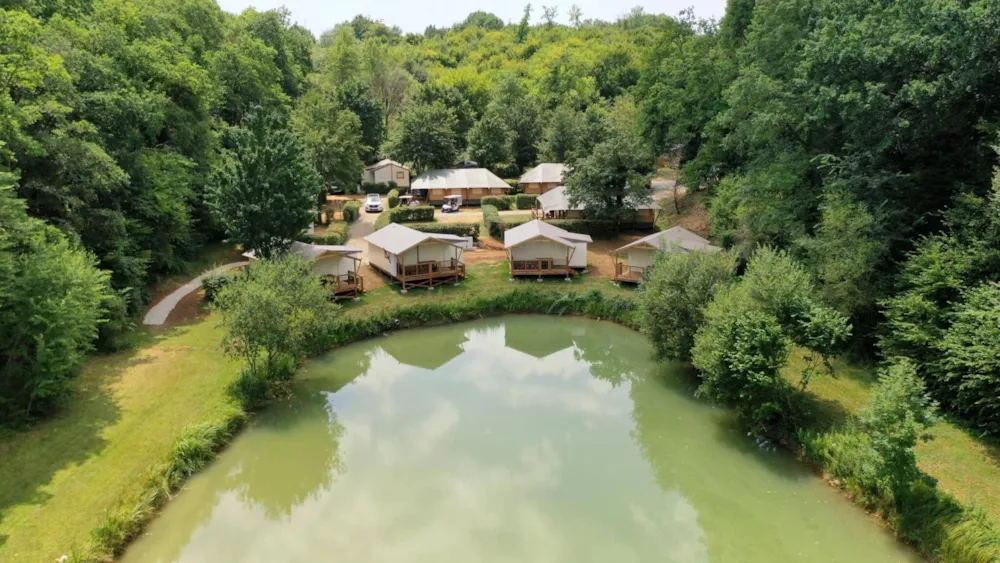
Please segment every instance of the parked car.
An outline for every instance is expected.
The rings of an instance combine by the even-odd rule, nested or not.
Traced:
[[[366,195],[365,211],[371,213],[383,212],[383,208],[380,195],[372,193]]]

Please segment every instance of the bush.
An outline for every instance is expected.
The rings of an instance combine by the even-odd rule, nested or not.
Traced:
[[[223,272],[221,273],[212,273],[205,276],[202,281],[202,288],[204,291],[204,300],[209,303],[214,302],[219,292],[230,283],[234,280],[232,272]]]
[[[330,222],[325,233],[304,234],[297,240],[309,244],[334,245],[344,245],[349,238],[349,223],[342,221]]]
[[[515,206],[518,210],[531,210],[535,205],[537,198],[537,194],[518,194],[514,196],[513,195]]]
[[[547,220],[546,222],[571,232],[590,235],[594,238],[614,238],[618,236],[619,227],[614,221],[586,219],[558,219],[556,220]]]
[[[421,206],[417,207],[399,207],[389,210],[389,222],[397,223],[414,222],[429,222],[434,221],[434,208],[430,206]]]
[[[507,179],[503,180],[511,187],[509,194],[514,195],[522,193],[522,190],[520,184],[519,179]]]
[[[374,226],[374,230],[379,230],[385,227],[390,223],[390,210],[384,210],[376,219]]]
[[[360,216],[360,212],[361,202],[356,200],[350,200],[342,207],[342,214],[343,220],[349,224],[355,222]]]
[[[440,223],[434,222],[432,223],[417,223],[406,225],[409,227],[422,232],[431,233],[450,234],[465,237],[471,237],[475,243],[479,240],[480,228],[480,224],[458,223]]]
[[[362,183],[362,192],[366,194],[373,193],[381,195],[386,195],[390,191],[397,188],[395,182],[385,183],[366,183]]]
[[[487,229],[491,236],[498,239],[502,239],[505,231],[526,222],[531,219],[513,218],[504,219],[499,213],[496,207],[491,205],[485,205],[482,207],[483,213],[483,221]]]
[[[736,265],[735,257],[726,253],[686,252],[667,252],[659,255],[639,297],[639,302],[643,327],[654,348],[657,358],[689,361],[696,331],[704,322],[704,309],[720,289],[729,285],[735,279]]]
[[[481,205],[489,205],[494,207],[498,210],[510,210],[512,201],[511,196],[486,196],[481,199]]]
[[[388,208],[393,209],[399,205],[399,192],[396,188],[388,192],[387,200]]]

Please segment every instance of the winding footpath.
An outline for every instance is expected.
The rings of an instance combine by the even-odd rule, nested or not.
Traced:
[[[239,267],[248,265],[249,261],[243,261],[222,265],[203,273],[168,295],[161,300],[148,310],[142,321],[144,325],[163,325],[166,321],[172,311],[183,298],[200,288],[203,280],[206,276],[223,272]]]

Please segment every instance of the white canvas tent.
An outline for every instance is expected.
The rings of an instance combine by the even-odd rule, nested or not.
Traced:
[[[615,270],[615,281],[638,282],[642,281],[646,271],[654,262],[657,252],[690,252],[694,251],[717,252],[723,250],[713,245],[706,239],[682,227],[673,227],[664,231],[658,232],[633,242],[615,250],[616,265]]]
[[[432,204],[439,205],[444,203],[445,196],[452,195],[462,196],[464,202],[468,204],[478,204],[483,197],[490,196],[505,195],[510,191],[510,186],[500,178],[485,168],[472,168],[468,169],[440,169],[428,171],[413,179],[410,192]]]
[[[577,219],[584,218],[584,207],[580,205],[571,205],[565,186],[560,186],[537,197],[535,207],[541,214],[541,218],[570,219]],[[657,213],[663,209],[656,202],[651,201],[637,206],[634,222],[637,226],[652,226],[655,222]]]
[[[298,256],[303,259],[310,262],[312,272],[325,280],[335,294],[348,293],[355,293],[363,291],[363,277],[357,274],[361,260],[361,251],[347,246],[308,244],[294,240],[288,248],[288,254]],[[242,254],[253,261],[258,259],[253,250]]]
[[[593,241],[589,235],[573,233],[536,219],[506,231],[504,235],[504,242],[510,263],[512,276],[521,275],[567,275],[575,274],[577,269],[587,268],[587,244]]]
[[[462,261],[466,238],[454,235],[422,232],[397,223],[393,223],[365,237],[369,249],[368,256],[369,264],[374,268],[401,282],[404,290],[414,286],[433,287],[442,283],[457,281],[465,276],[465,267]]]
[[[561,163],[542,163],[527,172],[519,179],[519,183],[523,192],[527,194],[543,194],[563,184],[563,179],[565,174],[568,170],[568,166]]]

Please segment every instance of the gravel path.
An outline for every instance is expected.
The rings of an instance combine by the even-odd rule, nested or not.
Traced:
[[[226,264],[215,268],[200,275],[162,299],[147,311],[143,319],[143,325],[163,325],[173,310],[182,299],[193,292],[198,290],[201,286],[202,280],[207,276],[211,274],[219,273],[250,264],[247,261]]]

